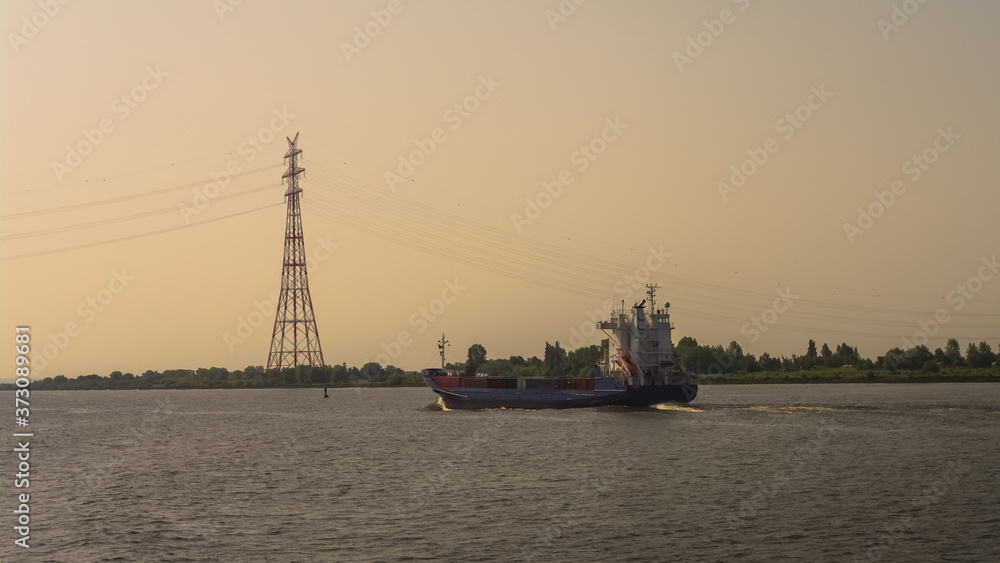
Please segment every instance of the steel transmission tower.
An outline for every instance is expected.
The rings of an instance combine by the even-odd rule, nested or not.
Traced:
[[[297,165],[297,156],[303,152],[297,148],[298,132],[294,139],[288,139],[289,149],[284,158],[289,166],[282,178],[288,180],[285,195],[287,202],[287,215],[281,285],[267,366],[268,370],[295,367],[299,365],[323,366],[324,362],[310,295],[306,267],[306,256],[301,215],[299,177],[305,170]]]

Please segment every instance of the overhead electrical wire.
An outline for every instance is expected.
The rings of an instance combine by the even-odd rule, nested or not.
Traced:
[[[233,155],[233,150],[171,163],[108,176],[102,176],[69,182],[63,182],[51,185],[4,192],[7,195],[19,196],[33,194],[38,192],[82,186],[99,186],[108,180],[113,180],[138,176],[172,168],[178,166]]]
[[[867,291],[848,288],[824,286],[791,280],[778,281],[759,276],[752,275],[723,268],[708,266],[675,258],[670,259],[676,267],[683,267],[699,271],[712,272],[716,275],[743,280],[751,279],[788,286],[792,285],[799,287],[831,292],[840,295],[847,293],[879,298],[886,297],[901,298],[919,300],[927,300],[928,296],[923,296],[875,291]],[[320,145],[329,151],[343,155],[354,161],[361,162],[372,168],[380,175],[388,171],[380,167],[331,147],[310,137],[310,143]],[[448,201],[455,202],[458,198],[454,194],[419,181],[409,178],[408,182],[448,195]],[[533,225],[532,230],[556,230],[573,236],[578,239],[583,239],[582,235],[559,229],[546,225]],[[344,175],[357,182],[362,183],[384,194],[384,187],[377,187],[352,177]],[[304,161],[323,166],[323,162],[308,156]],[[504,213],[498,212],[498,216],[502,216],[506,222],[508,216]],[[595,243],[599,243],[602,239],[588,239]],[[346,161],[339,160],[346,166],[353,166]],[[628,253],[634,253],[634,249],[627,248]],[[324,167],[327,171],[334,172],[330,167]],[[625,247],[616,247],[621,250]]]
[[[60,207],[0,215],[0,220],[6,220],[74,210],[152,196],[206,184],[213,181],[200,180],[195,182],[144,192],[137,193],[95,201],[84,202]],[[248,175],[271,169],[283,167],[282,165],[270,165],[245,171],[229,176],[230,179]]]
[[[308,209],[323,217],[390,241],[434,255],[463,263],[516,279],[601,300],[606,296],[596,289],[578,284],[569,283],[548,271],[542,272],[535,270],[530,271],[488,261],[481,249],[474,249],[475,253],[471,255],[463,250],[469,250],[469,246],[451,241],[443,247],[438,240],[421,240],[424,234],[392,229],[363,219],[367,213],[342,203],[330,204],[321,197],[319,202],[314,198]],[[741,323],[747,321],[744,317],[737,318],[675,308],[675,311],[684,311],[692,316]],[[822,316],[787,313],[782,315],[806,320],[829,321],[858,324],[859,320],[844,318],[829,319]],[[718,306],[719,299],[688,295],[688,300],[703,303],[710,306]],[[759,314],[759,309],[738,303],[728,302],[726,310],[732,310],[736,306]],[[909,324],[904,322],[875,322],[870,323],[885,326],[901,326]],[[974,325],[952,325],[957,328],[984,329],[993,328]],[[804,326],[794,328],[805,330]],[[457,247],[464,252],[456,252]]]
[[[388,194],[385,189],[335,169],[319,159],[309,158],[309,182],[326,191],[315,191],[317,209],[307,208],[309,212],[403,246],[523,281],[602,300],[607,299],[607,292],[597,288],[610,286],[635,271],[635,267],[526,237],[408,198]],[[774,300],[774,294],[686,279],[660,272],[651,272],[652,281],[662,281],[687,302],[734,311],[760,312],[759,308],[746,303],[745,299]],[[194,223],[79,245],[0,258],[6,261],[80,249],[159,234],[239,216],[284,204],[279,203]],[[156,195],[208,183],[201,181],[134,194],[49,209],[1,215],[0,219],[13,219],[81,209]],[[922,315],[928,311],[835,303],[801,299],[795,302],[800,307],[858,311],[865,314]],[[781,315],[808,321],[890,327],[911,326],[909,322],[851,318],[798,310]],[[175,207],[84,223],[10,235],[6,239],[16,239],[93,227],[176,211]],[[840,294],[852,292],[871,296],[929,300],[925,297],[866,292],[794,283],[797,288],[802,287]],[[734,278],[728,270],[691,263],[671,257],[672,266]],[[747,319],[675,307],[674,311],[695,317],[728,322],[743,322]],[[893,335],[822,329],[827,333],[886,338],[899,336]],[[275,184],[215,198],[211,201],[231,199],[280,185]],[[821,330],[782,323],[769,327],[779,330]],[[275,164],[235,174],[233,178],[282,167]],[[996,330],[996,326],[961,325],[949,324],[953,328]],[[997,314],[958,313],[957,316],[1000,318]],[[446,200],[457,204],[455,195],[421,183],[426,188],[447,194]],[[412,225],[408,228],[387,218],[386,213]],[[113,177],[118,178],[142,174],[138,171]],[[770,281],[737,273],[736,277]],[[55,189],[63,185],[33,190]],[[698,291],[709,291],[712,295],[703,295]],[[606,244],[622,251],[624,247]]]
[[[330,179],[335,183],[350,186],[344,182],[351,182],[365,186],[365,193],[370,196],[385,199],[388,195],[384,190],[353,177],[338,173],[323,165],[313,162],[314,167],[327,174],[328,180],[331,173],[341,179]],[[814,300],[805,300],[820,306],[839,309],[850,309],[892,314],[924,314],[925,310],[920,311],[858,305],[847,305]],[[775,295],[751,291],[741,290],[721,285],[708,283],[703,281],[689,282],[680,278],[673,278],[673,282],[681,284],[685,283],[730,293],[742,293],[748,297],[773,299]],[[470,221],[468,220],[420,203],[393,196],[394,201],[403,205],[419,206],[433,213],[444,214],[449,217],[449,221]],[[784,283],[778,284],[787,287],[806,287],[817,290],[833,292],[840,295],[852,291],[820,286],[813,284]],[[916,299],[940,301],[944,298],[933,298],[888,294],[884,292],[865,293],[877,297],[901,297],[909,299]],[[597,260],[605,263],[600,267],[616,267],[631,268],[624,265],[598,259],[578,253],[590,260]],[[543,243],[537,242],[550,248],[556,248],[560,254],[571,253],[571,251]],[[492,229],[506,236],[513,237],[511,233],[485,225],[481,228]],[[677,268],[683,262],[671,256],[671,261]],[[698,270],[710,268],[687,265],[682,267]],[[532,240],[521,237],[514,237],[523,242]],[[763,278],[756,278],[761,281],[770,281]]]
[[[345,224],[367,233],[401,245],[444,258],[472,265],[484,270],[535,283],[554,289],[571,290],[590,297],[602,298],[603,294],[596,293],[584,286],[562,280],[550,278],[510,266],[499,267],[473,255],[466,253],[465,248],[458,248],[450,243],[446,249],[439,244],[435,247],[432,241],[426,241],[422,244],[416,244],[417,237],[404,233],[396,233],[380,225],[366,224],[353,215],[326,204],[319,204],[322,213],[310,208],[308,212],[317,214],[338,223]]]
[[[714,293],[713,300],[719,301],[718,292],[748,298],[774,300],[774,294],[743,290],[702,282],[695,282],[663,274],[658,275],[668,280],[672,286],[682,286],[694,289],[711,289]],[[813,300],[801,300],[796,303],[840,310],[847,309],[870,313],[907,315],[926,314],[926,310],[906,310],[856,305],[849,305]],[[362,202],[396,215],[413,219],[413,214],[407,215],[406,211],[387,207],[385,194],[376,190],[366,200],[358,199],[356,190],[353,194],[338,189],[338,195]],[[405,202],[422,208],[421,213],[437,214],[440,220],[433,222],[435,229],[450,230],[451,225],[469,220],[452,217],[447,213],[425,205],[414,202]],[[320,165],[318,177],[323,181],[318,182],[320,186],[330,189],[341,187],[352,188],[349,184],[340,179],[331,178],[324,167]],[[549,263],[573,259],[568,257],[563,249],[535,242],[535,246],[543,246],[550,253],[543,259]],[[580,254],[595,269],[612,268],[630,270],[633,268],[617,263],[596,259],[586,255]],[[480,230],[493,228],[485,225],[477,225]],[[398,206],[400,202],[399,198],[393,198],[393,203]],[[501,232],[502,236],[513,237],[510,233]],[[342,201],[338,201],[336,205],[347,205]],[[423,217],[423,222],[428,223],[427,217]],[[587,274],[592,274],[592,270],[587,270]],[[372,219],[379,219],[374,214]],[[520,244],[521,239],[515,237]],[[983,315],[995,317],[999,315]]]
[[[9,234],[5,236],[5,240],[13,240],[95,227],[167,213],[175,213],[179,212],[177,205],[171,207],[139,213],[84,223],[38,230],[22,233]],[[235,193],[215,197],[209,201],[213,203],[220,201],[241,197],[269,189],[279,188],[282,184],[278,183]]]
[[[324,202],[318,202],[314,200],[311,207],[318,205],[325,211],[339,216],[335,217],[326,216],[331,219],[406,246],[479,267],[515,278],[566,291],[565,281],[548,276],[541,276],[538,271],[526,272],[520,269],[513,269],[506,265],[501,266],[495,263],[484,263],[482,254],[477,248],[477,254],[471,258],[468,254],[454,252],[456,246],[450,242],[446,247],[447,251],[436,250],[442,248],[441,242],[429,241],[421,242],[414,232],[387,231],[384,227],[376,226],[370,221],[358,220],[358,210],[350,209],[348,213]],[[857,324],[858,319],[837,318],[831,319],[824,316],[791,314],[786,315],[807,320],[830,321]],[[592,288],[577,285],[572,287],[572,292],[600,299],[602,294]],[[884,322],[875,321],[871,323],[886,326],[902,326],[908,324],[904,322]],[[691,300],[702,302],[710,306],[717,306],[716,299],[709,300],[693,298]],[[987,329],[992,328],[976,325],[953,325],[974,329]],[[743,319],[715,316],[714,318],[730,321]],[[759,309],[743,305],[746,310],[759,312]]]
[[[0,262],[13,261],[33,257],[93,247],[165,233],[198,226],[252,213],[266,209],[284,205],[284,201],[264,206],[202,221],[141,233],[67,247],[53,249],[10,256],[0,257]]]
[[[627,247],[610,242],[606,239],[590,237],[577,232],[570,231],[546,224],[537,224],[532,227],[533,229],[566,239],[615,250],[622,253],[635,254],[635,250]],[[433,197],[458,205],[459,197],[454,193],[412,178],[407,178],[407,186],[420,186],[426,191],[434,192]],[[507,222],[510,213],[463,199],[462,204],[464,208],[495,219],[499,218]],[[328,152],[335,153],[348,157],[351,161],[364,163],[381,177],[388,171],[379,166],[338,150],[310,137],[306,139],[312,144],[316,144],[327,149]],[[315,162],[311,155],[315,153],[310,151],[310,155],[303,154],[302,163],[311,163]],[[350,164],[346,161],[340,160],[344,165],[361,168]]]
[[[412,206],[420,209],[412,211],[410,217],[414,212],[435,215],[440,221],[434,225],[446,227],[461,223],[471,230],[477,231],[498,241],[511,242],[516,245],[529,246],[546,251],[559,250],[552,258],[559,260],[584,262],[589,265],[604,268],[618,268],[632,271],[635,267],[599,258],[569,249],[560,248],[528,238],[518,236],[503,230],[450,213],[438,209],[426,204],[390,196],[359,180],[330,170],[320,164],[320,176],[329,182],[351,189],[354,195],[363,195],[364,199],[354,198],[358,201],[378,205],[392,213],[397,214],[408,211],[400,207]],[[360,189],[351,182],[365,186]],[[378,204],[373,199],[380,199]]]

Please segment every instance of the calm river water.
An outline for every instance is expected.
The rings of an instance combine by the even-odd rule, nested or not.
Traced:
[[[604,408],[561,411],[443,411],[428,389],[336,389],[324,401],[321,390],[256,390],[37,392],[31,396],[31,549],[13,547],[14,455],[4,455],[2,562],[191,561],[1000,561],[1000,384],[911,384],[753,385],[703,387],[694,404],[646,409]],[[3,392],[3,404],[13,404],[13,393]]]

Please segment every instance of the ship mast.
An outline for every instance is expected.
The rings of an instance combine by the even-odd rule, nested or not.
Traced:
[[[656,290],[661,287],[657,284],[646,284],[647,290],[648,299],[650,304],[650,309],[651,313],[656,313],[656,307],[655,294]]]
[[[444,333],[442,333],[442,337],[438,344],[440,354],[441,358],[441,369],[444,370],[445,368],[445,355],[446,347],[450,345],[450,342],[445,339]]]

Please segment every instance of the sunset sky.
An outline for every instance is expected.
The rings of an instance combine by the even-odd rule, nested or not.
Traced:
[[[482,343],[491,357],[542,355],[546,340],[570,348],[600,342],[590,329],[606,302],[631,304],[644,298],[644,283],[659,283],[658,302],[670,301],[675,341],[690,335],[704,345],[737,342],[753,354],[804,355],[807,341],[851,344],[871,358],[909,342],[942,348],[947,338],[1000,345],[1000,62],[1000,2],[765,1],[451,0],[302,1],[226,0],[60,2],[4,1],[0,7],[6,44],[0,59],[0,159],[0,323],[13,344],[14,326],[31,326],[35,377],[219,366],[233,370],[266,363],[274,316],[270,300],[280,282],[285,213],[282,182],[286,138],[299,132],[305,172],[302,205],[312,299],[327,364],[372,361],[413,369],[435,365],[442,331],[452,343],[449,360],[462,361],[470,344]],[[13,365],[13,349],[5,345],[0,362]]]

